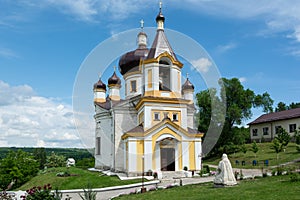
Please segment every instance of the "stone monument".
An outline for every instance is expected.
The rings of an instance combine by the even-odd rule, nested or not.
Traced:
[[[222,159],[219,163],[216,176],[215,177],[214,182],[215,186],[232,186],[237,184],[233,171],[231,164],[226,154],[224,154],[222,155]]]

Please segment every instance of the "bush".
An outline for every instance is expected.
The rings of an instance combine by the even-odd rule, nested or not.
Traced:
[[[41,199],[46,200],[59,200],[60,198],[59,196],[55,196],[51,191],[52,188],[50,184],[46,184],[48,185],[44,185],[43,188],[39,186],[38,187],[34,187],[26,191],[27,193],[26,195],[22,196],[21,197],[22,200],[37,200]]]
[[[290,176],[290,178],[291,182],[295,182],[300,181],[300,177],[299,174],[295,173],[292,173]]]
[[[282,167],[277,167],[277,174],[278,176],[283,174],[284,168]]]
[[[188,167],[186,166],[184,166],[183,170],[186,171],[188,170]]]

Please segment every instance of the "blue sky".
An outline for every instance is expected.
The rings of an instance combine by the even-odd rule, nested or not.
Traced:
[[[82,147],[81,138],[73,124],[72,109],[72,99],[73,87],[77,73],[82,63],[89,53],[100,43],[118,33],[124,31],[139,28],[141,19],[145,20],[145,27],[156,27],[155,18],[158,12],[158,0],[149,1],[135,0],[113,0],[109,1],[99,0],[18,0],[14,1],[6,0],[0,0],[0,146],[37,146]],[[253,90],[257,93],[268,92],[275,101],[274,106],[280,101],[288,103],[299,102],[300,84],[299,76],[300,72],[300,1],[284,0],[241,0],[237,1],[229,0],[164,0],[163,5],[163,13],[166,18],[165,27],[185,34],[201,44],[211,57],[218,68],[222,77],[230,78],[235,77],[240,78],[244,86]],[[205,85],[197,84],[197,91],[207,89]],[[93,77],[88,77],[93,83],[97,81],[97,72]],[[261,110],[255,110],[252,120],[260,114]],[[112,73],[113,69],[109,68],[107,74]],[[191,78],[194,84],[198,80]],[[133,43],[137,38],[132,38]],[[111,64],[117,65],[117,61]]]

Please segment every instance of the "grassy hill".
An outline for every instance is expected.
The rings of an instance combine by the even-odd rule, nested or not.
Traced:
[[[232,154],[228,155],[233,167],[244,168],[260,168],[264,165],[264,161],[267,160],[269,161],[269,166],[274,166],[288,162],[298,159],[300,159],[300,154],[296,149],[296,144],[294,143],[289,143],[285,151],[286,152],[280,152],[278,156],[279,158],[277,161],[277,155],[272,147],[272,143],[257,143],[259,150],[256,154],[256,157],[255,155],[251,150],[252,144],[246,144],[247,150],[248,151],[244,154],[243,152],[239,152]],[[210,164],[217,165],[221,158],[209,158],[211,159],[204,160],[203,163],[206,164]],[[258,164],[257,166],[252,166],[252,164],[253,160],[257,160]],[[240,162],[245,161],[245,166],[242,166]],[[238,160],[240,165],[236,165],[236,160]]]
[[[33,178],[28,182],[16,190],[26,190],[31,188],[35,186],[43,186],[46,184],[51,184],[53,189],[59,188],[59,190],[74,189],[80,189],[87,188],[88,183],[94,188],[99,188],[112,186],[130,184],[134,183],[141,182],[141,179],[132,180],[124,181],[119,180],[117,176],[105,176],[98,172],[92,172],[74,167],[68,169],[65,167],[58,168],[51,168]],[[56,174],[60,172],[68,172],[72,176],[64,177],[58,177]]]

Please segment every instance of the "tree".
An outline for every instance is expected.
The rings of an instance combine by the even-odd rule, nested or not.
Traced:
[[[282,145],[281,147],[280,143],[276,137],[273,141],[273,143],[272,147],[275,151],[277,155],[277,161],[279,157],[279,154],[282,150]]]
[[[290,108],[288,109],[291,109],[300,108],[300,102],[296,103],[292,102],[288,107]]]
[[[0,161],[0,185],[1,189],[6,190],[8,185],[11,184],[12,188],[16,188],[20,186],[29,180],[36,175],[39,170],[39,166],[38,162],[28,153],[20,150],[18,151],[10,151],[7,156]]]
[[[300,151],[300,126],[298,131],[297,129],[295,132],[294,139],[295,137],[296,148],[299,153]]]
[[[66,165],[66,158],[64,156],[58,155],[56,155],[53,151],[50,156],[47,157],[47,161],[46,166],[50,168],[53,167],[61,167]]]
[[[252,115],[251,109],[254,107],[262,107],[264,112],[272,112],[273,101],[270,97],[270,95],[266,92],[261,95],[256,95],[252,90],[244,88],[239,79],[235,78],[230,79],[222,78],[219,82],[221,86],[221,91],[218,97],[216,89],[212,88],[203,91],[197,94],[197,98],[199,109],[200,116],[198,129],[201,131],[206,133],[210,124],[216,125],[218,124],[219,116],[225,115],[225,120],[222,132],[220,137],[214,149],[214,153],[223,153],[218,151],[218,149],[223,149],[219,147],[226,145],[230,145],[232,143],[238,144],[236,138],[235,130],[233,130],[235,125],[240,125],[243,120],[249,119]],[[219,101],[220,102],[226,103],[226,112],[221,112],[212,114],[211,106],[213,101],[217,106]],[[243,141],[239,139],[239,140],[242,145]]]
[[[44,167],[46,163],[46,153],[45,148],[35,148],[34,151],[33,156],[34,154],[34,158],[39,162],[39,167],[40,169],[44,169]]]
[[[256,154],[259,150],[258,146],[256,142],[257,141],[253,141],[251,151],[253,151],[255,153],[255,157],[256,159]]]
[[[279,102],[277,105],[276,109],[275,107],[275,112],[280,112],[281,111],[288,110],[289,107],[284,103],[283,102]]]
[[[284,150],[285,152],[285,149],[291,139],[291,137],[287,131],[285,129],[281,128],[279,128],[277,134],[278,135],[274,138],[277,139],[280,145],[280,148]]]

